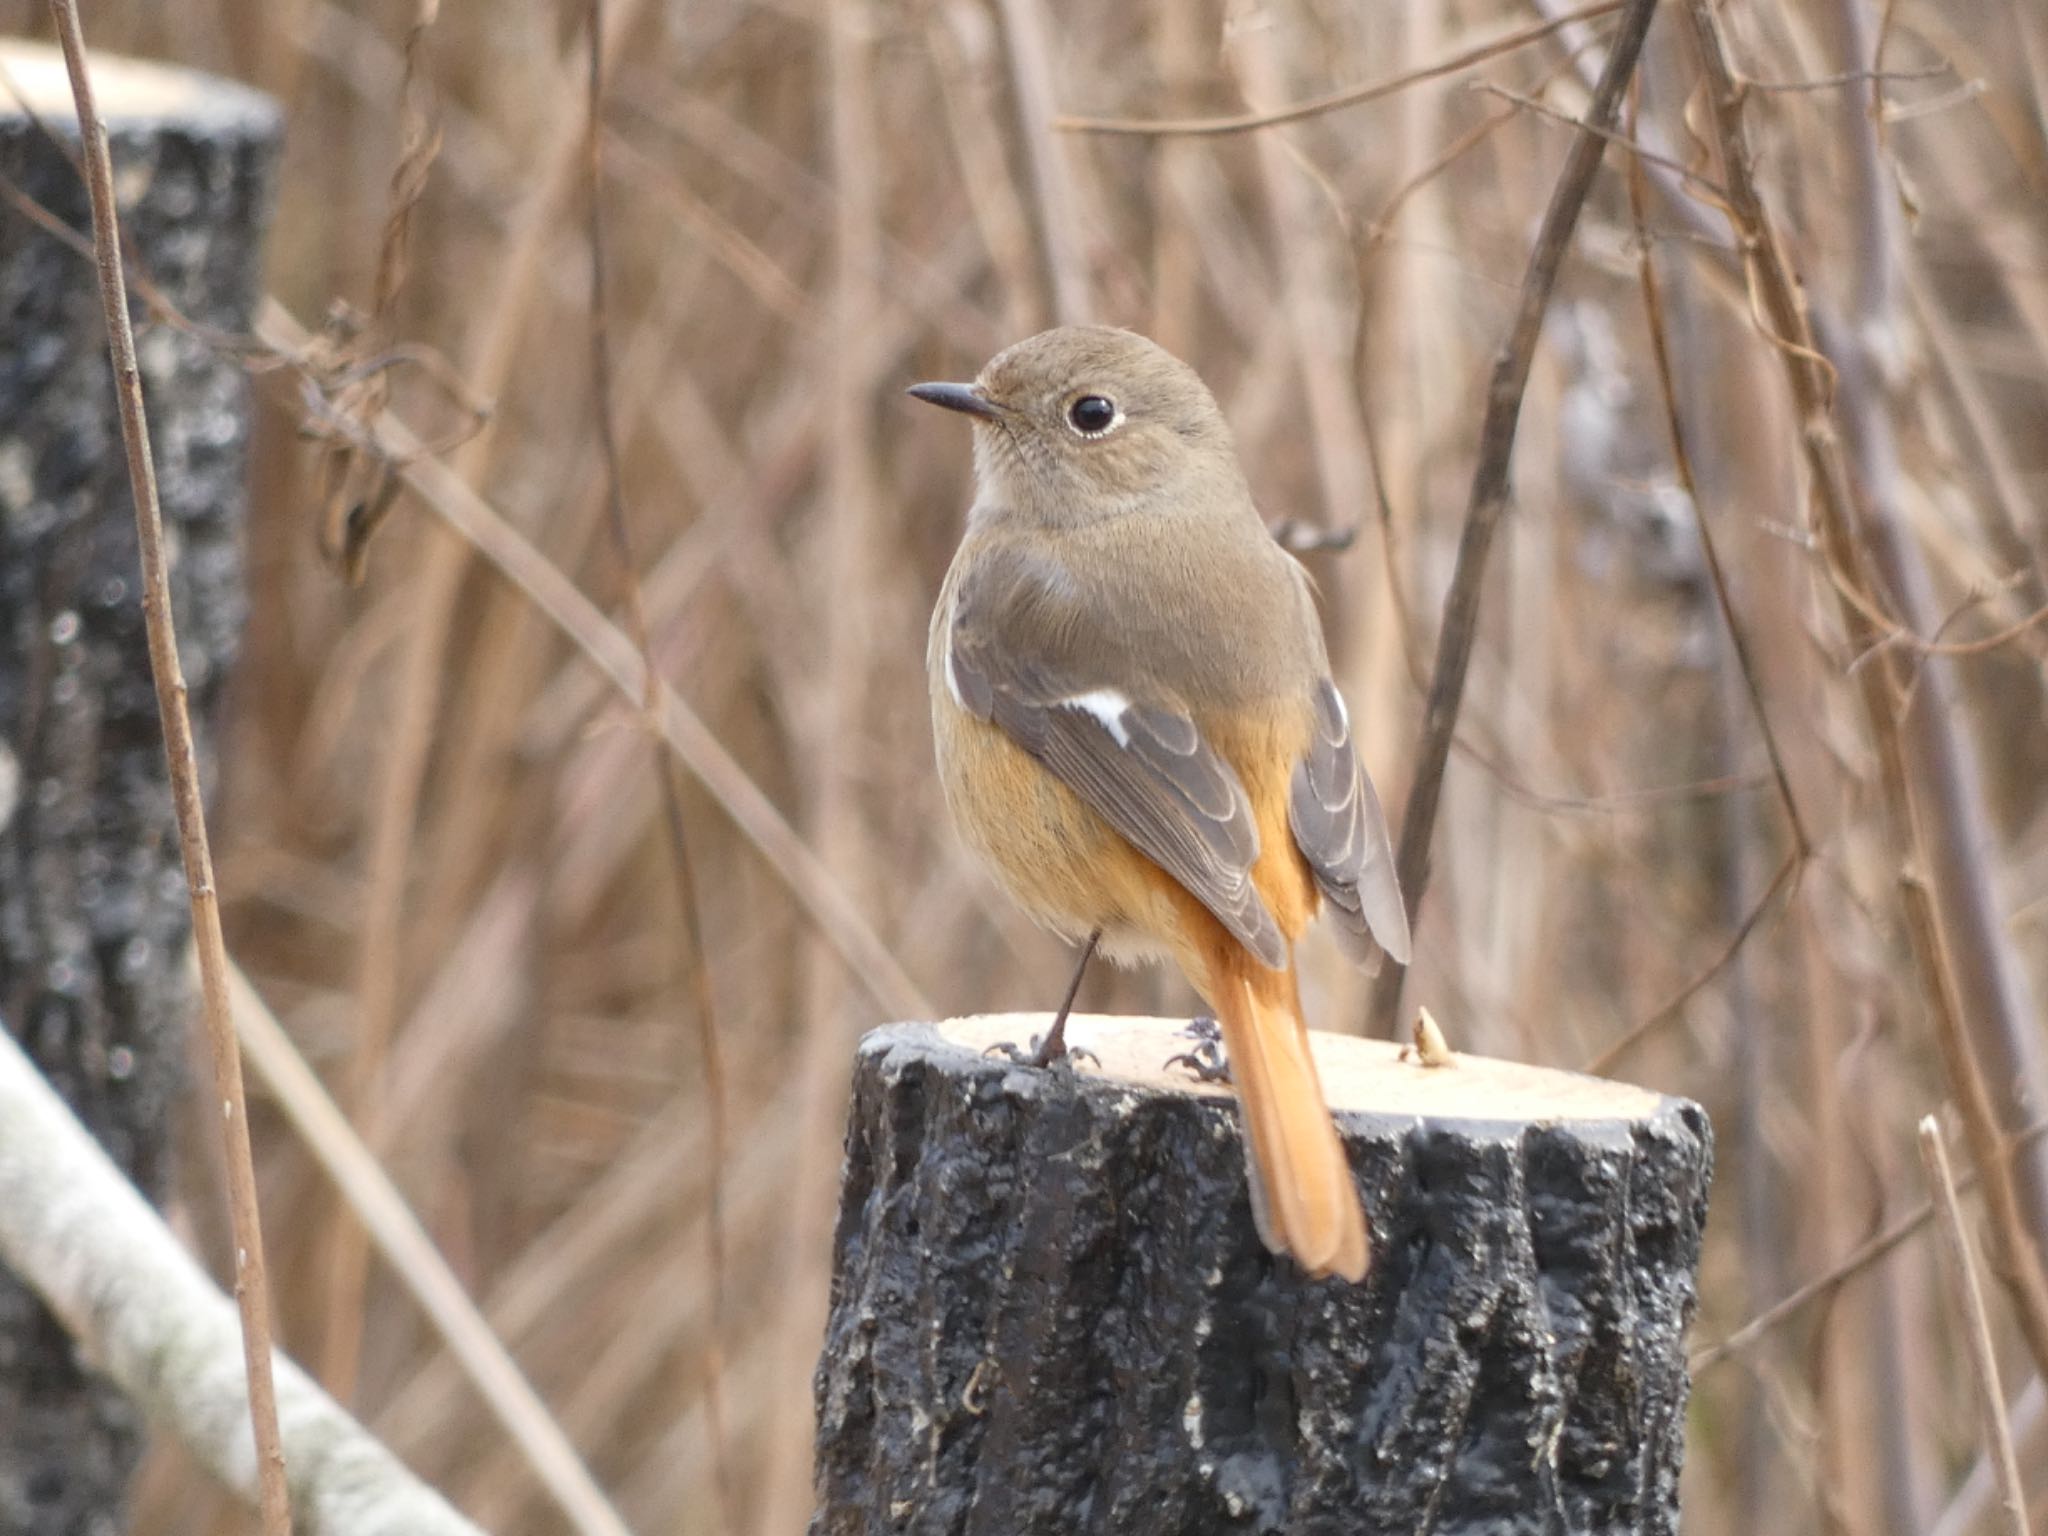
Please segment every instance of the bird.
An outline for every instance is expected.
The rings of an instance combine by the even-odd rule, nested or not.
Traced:
[[[1365,1214],[1312,1057],[1294,961],[1295,945],[1320,909],[1348,955],[1363,966],[1409,962],[1410,933],[1382,810],[1354,747],[1350,716],[1332,675],[1310,578],[1261,521],[1221,408],[1193,368],[1130,330],[1075,325],[1046,331],[1000,351],[971,383],[918,383],[908,394],[971,419],[975,494],[928,629],[927,667],[939,781],[956,830],[1028,916],[1084,950],[1065,1003],[1035,1058],[1042,1064],[1064,1051],[1064,1020],[1094,952],[1120,964],[1172,961],[1215,1014],[1244,1125],[1252,1208],[1261,1240],[1310,1275],[1362,1280],[1371,1259]]]

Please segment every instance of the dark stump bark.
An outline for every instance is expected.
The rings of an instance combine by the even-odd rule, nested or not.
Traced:
[[[184,962],[189,916],[141,613],[134,524],[101,307],[92,263],[10,203],[0,203],[0,1018],[131,1179],[160,1198],[191,1010]],[[229,83],[105,59],[94,64],[131,259],[191,323],[229,333],[245,331],[260,289],[259,254],[281,124],[267,99]],[[136,304],[137,339],[173,572],[174,613],[202,751],[209,741],[244,613],[239,544],[250,406],[246,373],[234,358]],[[114,1530],[142,1439],[136,1411],[78,1360],[70,1340],[35,1298],[0,1268],[0,1532],[60,1536]],[[88,195],[72,163],[77,131],[56,51],[6,42],[0,55],[43,123],[0,93],[0,177],[90,242]]]
[[[1616,1084],[1467,1057],[1439,1069],[1399,1061],[1388,1044],[1319,1036],[1317,1055],[1367,1202],[1376,1260],[1364,1284],[1310,1280],[1260,1247],[1250,1215],[1236,1111],[1226,1095],[1159,1065],[1189,1042],[1163,1021],[1076,1019],[1076,1040],[1099,1053],[1102,1070],[1037,1072],[982,1053],[991,1040],[1024,1041],[1047,1021],[1015,1017],[885,1029],[867,1037],[855,1068],[830,1322],[817,1379],[819,1504],[811,1536],[890,1532],[979,1536],[1098,1532],[1126,1535],[1675,1532],[1687,1378],[1684,1352],[1711,1167],[1711,1130],[1697,1106]]]

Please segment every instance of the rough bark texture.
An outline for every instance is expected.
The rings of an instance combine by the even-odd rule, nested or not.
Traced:
[[[1488,1119],[1346,1114],[1343,1131],[1369,1205],[1377,1258],[1365,1285],[1308,1281],[1259,1246],[1250,1217],[1236,1113],[1226,1100],[1084,1074],[1027,1071],[912,1025],[870,1035],[856,1063],[830,1322],[817,1380],[819,1505],[811,1536],[863,1533],[1372,1533],[1674,1533],[1687,1380],[1683,1358],[1711,1165],[1710,1127],[1696,1105],[1639,1095],[1648,1112],[1621,1118]]]
[[[91,263],[11,207],[0,205],[0,1018],[126,1174],[154,1199],[161,1195],[190,1011],[183,961],[189,917],[141,615],[134,524],[98,292]],[[246,329],[259,288],[258,255],[280,125],[263,97],[216,81],[164,116],[130,116],[112,83],[101,85],[130,255],[190,321],[232,332]],[[138,344],[173,570],[174,613],[203,751],[216,715],[244,612],[239,544],[250,399],[241,366],[137,308]],[[64,1331],[13,1277],[0,1269],[0,1532],[55,1536],[114,1530],[142,1438],[134,1408],[81,1365]],[[0,176],[90,239],[88,196],[64,149],[0,96]],[[44,121],[75,149],[76,124],[53,109]]]

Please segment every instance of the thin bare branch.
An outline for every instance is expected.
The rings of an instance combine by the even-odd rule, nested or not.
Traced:
[[[2015,1015],[2019,978],[1994,912],[1981,850],[1989,837],[1950,710],[1923,701],[1909,713],[1888,651],[1852,674],[1873,737],[1912,959],[1991,1198],[1995,1257],[2039,1369],[2048,1375],[2048,1282],[2043,1279],[2039,1233],[2030,1238],[2022,1184],[2036,1210],[2043,1191],[2038,1158],[2030,1158],[2016,1181],[1998,1143],[2021,1120],[2036,1072],[2032,1022]],[[1860,370],[1846,407],[1864,457],[1861,495],[1834,418],[1838,367],[1818,347],[1799,279],[1755,182],[1742,108],[1719,17],[1708,0],[1687,0],[1687,14],[1706,76],[1705,98],[1729,193],[1724,209],[1740,241],[1752,293],[1784,366],[1811,480],[1814,530],[1852,653],[1871,652],[1885,636],[1853,593],[1871,585],[1860,522],[1897,587],[1909,591],[1925,580],[1899,531],[1868,502],[1889,492],[1882,483],[1891,455],[1888,431],[1861,375],[1864,359],[1840,346],[1828,349]],[[1976,1038],[2011,1086],[1992,1104],[1963,1026],[1965,984]],[[1863,308],[1881,307],[1887,280],[1880,255],[1864,249]],[[1967,945],[1967,963],[1957,966],[1952,949]],[[1859,245],[1882,244],[1874,234]]]
[[[1733,649],[1750,708],[1766,746],[1775,786],[1792,836],[1794,859],[1805,858],[1812,845],[1793,790],[1784,754],[1765,703],[1763,685],[1746,631],[1737,614],[1715,534],[1706,513],[1683,426],[1662,296],[1647,227],[1647,187],[1641,160],[1632,163],[1628,180],[1631,212],[1635,227],[1639,281],[1674,469],[1694,519],[1714,596]]]
[[[1786,856],[1768,885],[1738,924],[1719,953],[1671,997],[1594,1056],[1582,1070],[1591,1075],[1603,1075],[1611,1071],[1615,1063],[1666,1020],[1676,1017],[1683,1006],[1716,978],[1732,962],[1800,867],[1802,855],[1796,850]]]
[[[1630,0],[1598,0],[1552,19],[1493,38],[1428,65],[1362,86],[1351,87],[1281,109],[1210,118],[1152,120],[1063,115],[1053,119],[1052,126],[1059,131],[1129,136],[1221,136],[1243,133],[1298,121],[1386,98],[1414,85],[1454,75],[1548,37],[1565,28],[1623,10]]]
[[[1806,1281],[1718,1341],[1695,1352],[1687,1362],[1695,1380],[1711,1368],[1752,1347],[1814,1303],[1830,1297],[1838,1288],[1885,1258],[1926,1227],[1934,1215],[1931,1201],[1924,1201],[1907,1211],[1817,1276]],[[2048,1120],[2037,1122],[2012,1139],[2014,1153],[2048,1138]],[[1981,1181],[1973,1169],[1956,1182],[1959,1189],[1970,1189]]]
[[[1444,777],[1477,631],[1486,564],[1495,531],[1509,501],[1512,456],[1522,400],[1549,298],[1578,218],[1606,149],[1605,131],[1613,126],[1655,8],[1655,0],[1629,0],[1578,136],[1554,190],[1529,261],[1515,318],[1492,371],[1466,519],[1446,604],[1410,801],[1403,819],[1397,862],[1400,882],[1413,924],[1428,886],[1432,843]],[[1372,1032],[1390,1038],[1396,1027],[1405,968],[1388,964],[1376,979],[1368,1015]]]
[[[1034,198],[1034,225],[1047,274],[1052,310],[1059,324],[1079,324],[1093,319],[1093,301],[1083,243],[1084,214],[1065,146],[1054,136],[1053,83],[1056,77],[1042,0],[997,0],[1016,110]]]

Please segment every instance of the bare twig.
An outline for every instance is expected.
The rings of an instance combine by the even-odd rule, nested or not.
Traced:
[[[347,350],[354,354],[372,353],[389,344],[394,306],[405,281],[412,220],[438,154],[441,136],[427,67],[426,42],[438,15],[439,0],[419,0],[406,40],[399,94],[404,143],[392,172],[369,313]],[[326,553],[339,563],[350,583],[359,583],[364,575],[369,545],[393,505],[396,488],[388,465],[337,439],[323,456],[322,477],[325,489],[321,528]],[[370,415],[388,403],[392,378],[388,369],[366,370],[352,388],[358,413]],[[381,1063],[381,1049],[360,1049],[354,1064],[358,1111]],[[333,1313],[342,1328],[360,1328],[360,1303]],[[346,1351],[352,1371],[353,1348]]]
[[[1612,128],[1655,8],[1655,0],[1630,0],[1613,38],[1602,74],[1548,206],[1527,269],[1513,326],[1494,362],[1464,529],[1447,599],[1411,796],[1403,820],[1397,863],[1401,887],[1413,922],[1429,883],[1431,845],[1445,771],[1476,635],[1485,568],[1495,531],[1508,504],[1512,455],[1522,400],[1548,300],[1580,213],[1606,149],[1605,131]],[[1372,1031],[1386,1037],[1395,1029],[1405,968],[1388,964],[1375,981],[1368,1014]]]
[[[707,1117],[705,1256],[710,1327],[706,1331],[705,1383],[720,1531],[734,1531],[721,1341],[726,1317],[723,1189],[727,1142],[727,1088],[705,943],[679,785],[660,731],[660,678],[628,522],[614,399],[607,296],[603,156],[603,0],[588,0],[588,223],[590,254],[590,329],[595,407],[603,463],[607,518],[624,589],[628,631],[643,663],[641,714],[661,798],[684,939],[683,963],[692,987]]]
[[[1060,131],[1131,136],[1219,136],[1237,134],[1297,121],[1386,98],[1414,85],[1453,75],[1548,37],[1565,28],[1622,10],[1629,0],[1598,0],[1552,19],[1493,38],[1425,66],[1361,86],[1350,87],[1280,109],[1211,118],[1149,120],[1065,115],[1053,119],[1052,126]]]
[[[2013,1161],[2013,1140],[2001,1130],[1994,1105],[1969,1046],[1930,889],[1913,870],[1902,871],[1898,884],[1914,951],[1932,956],[1933,988],[1929,1001],[1937,1039],[1976,1166],[1984,1180],[1992,1270],[2007,1291],[2023,1335],[2043,1376],[2048,1378],[2048,1284],[2028,1248]]]
[[[1933,1196],[1951,1288],[1962,1322],[1983,1432],[1999,1486],[2006,1527],[2011,1536],[2029,1536],[2024,1490],[2020,1478],[1983,1295],[1976,1275],[1941,1132],[1934,1115],[1920,1120],[1917,1136]]]
[[[1617,127],[1600,131],[1605,138],[1636,161],[1653,165],[1682,184],[1690,184],[1710,199],[1718,200],[1723,191],[1713,180],[1689,168],[1673,158],[1643,145],[1628,132]],[[1550,122],[1578,130],[1587,128],[1584,122],[1530,94],[1513,90],[1491,81],[1473,81],[1468,88],[1476,93],[1497,99],[1518,112],[1526,112]]]
[[[393,1035],[401,1004],[408,876],[413,866],[426,773],[442,711],[442,692],[457,600],[471,551],[465,542],[429,526],[401,602],[410,614],[408,639],[371,794],[366,905],[356,960],[361,1039],[374,1049]],[[520,343],[543,282],[544,259],[581,168],[580,102],[565,108],[535,186],[521,210],[516,235],[480,312],[483,318],[464,370],[473,394],[495,403],[512,380]],[[482,481],[494,449],[496,416],[466,438],[452,458],[455,472],[467,484]],[[349,1343],[348,1328],[333,1316],[351,1298],[337,1290],[330,1301],[330,1379],[354,1376],[354,1360],[340,1353]],[[611,18],[613,29],[602,45],[616,50],[645,0],[625,0]],[[372,1147],[384,1140],[385,1124],[373,1102],[359,1120]],[[340,1258],[359,1250],[360,1239],[337,1231],[333,1245]]]
[[[258,1500],[264,1536],[290,1536],[291,1518],[273,1372],[268,1285],[240,1062],[228,1000],[228,968],[184,678],[178,655],[161,513],[124,277],[108,138],[94,98],[76,0],[50,0],[74,94],[93,220],[95,252],[135,514],[143,584],[142,607],[188,888],[201,980],[203,1020],[218,1098],[235,1249],[234,1282],[258,1469]]]
[[[1926,1226],[1934,1215],[1932,1201],[1919,1204],[1864,1241],[1828,1269],[1794,1289],[1719,1340],[1693,1353],[1687,1365],[1695,1378],[1734,1355],[1746,1351],[1809,1306],[1833,1294],[1841,1286],[1887,1256]],[[2013,1138],[2014,1152],[2048,1138],[2048,1121],[2043,1119]],[[1970,1189],[1981,1181],[1974,1169],[1957,1181],[1958,1189]]]
[[[1775,785],[1791,831],[1794,858],[1805,858],[1811,847],[1779,741],[1765,704],[1763,686],[1746,632],[1736,612],[1716,538],[1706,514],[1683,427],[1661,292],[1648,233],[1646,209],[1647,188],[1641,159],[1631,163],[1628,181],[1631,212],[1635,227],[1639,279],[1674,469],[1692,512],[1715,599],[1729,637],[1752,712],[1765,743]]]
[[[393,311],[406,277],[411,224],[440,145],[426,47],[440,0],[419,0],[405,46],[399,93],[405,140],[391,176],[369,314],[359,335],[345,342],[336,360],[348,373],[329,397],[338,414],[373,416],[389,402],[394,372],[355,361],[392,344]],[[353,585],[363,580],[370,544],[394,504],[398,484],[389,464],[339,433],[329,439],[321,458],[323,548]],[[324,1327],[320,1365],[329,1388],[345,1400],[353,1393],[364,1325],[368,1254],[362,1230],[343,1220],[334,1227],[326,1256]],[[348,1101],[359,1122],[368,1124],[388,1052],[396,1008],[367,1008],[349,1070]]]
[[[1726,968],[1733,961],[1777,899],[1801,866],[1801,856],[1796,850],[1786,855],[1778,870],[1714,958],[1664,1002],[1595,1055],[1581,1070],[1597,1076],[1611,1071],[1615,1063],[1665,1020],[1675,1017],[1685,1004]]]

